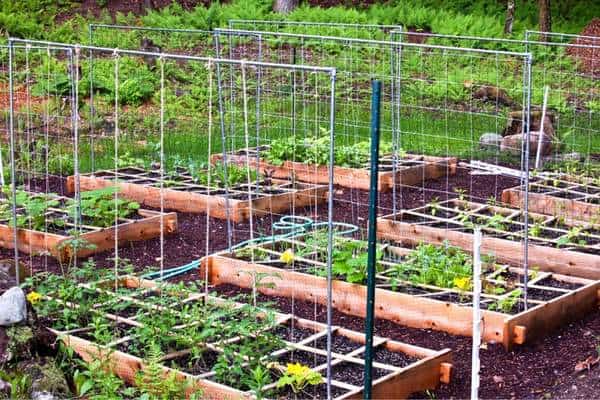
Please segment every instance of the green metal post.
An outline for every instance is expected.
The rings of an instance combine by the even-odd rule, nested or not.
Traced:
[[[375,79],[372,84],[371,127],[371,151],[369,207],[368,236],[367,287],[367,303],[365,327],[366,340],[365,363],[364,400],[371,400],[372,388],[373,339],[374,321],[375,285],[376,265],[376,228],[378,193],[378,168],[380,133],[380,106],[381,82]]]

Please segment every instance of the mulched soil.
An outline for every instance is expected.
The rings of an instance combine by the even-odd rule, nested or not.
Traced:
[[[577,59],[581,63],[580,70],[595,77],[600,77],[600,48],[597,47],[600,46],[600,18],[594,18],[584,29],[581,33],[582,36],[592,36],[597,38],[576,38],[572,43],[579,45],[589,46],[590,47],[571,47],[567,48],[567,53]],[[597,46],[595,48],[590,46]]]
[[[486,349],[481,349],[481,374],[480,397],[489,399],[508,398],[514,399],[575,398],[588,399],[597,398],[600,385],[598,381],[600,367],[589,372],[575,373],[574,367],[578,362],[596,354],[597,336],[600,332],[600,310],[582,320],[568,325],[542,339],[524,346],[520,346],[507,353],[501,344],[489,344]],[[471,338],[454,336],[442,332],[410,328],[395,324],[385,320],[376,320],[374,334],[432,349],[452,348],[453,352],[453,362],[456,372],[450,385],[443,385],[434,392],[436,398],[470,398]],[[326,322],[326,306],[302,301],[294,299],[294,314],[299,317]],[[364,328],[364,319],[333,310],[333,324],[362,332]],[[259,295],[259,301],[274,303],[280,312],[292,312],[291,302],[289,298]],[[232,285],[220,285],[216,289],[221,295],[229,296],[250,292]],[[424,393],[414,395],[413,398],[430,398]]]
[[[45,99],[41,97],[34,96],[29,92],[29,100],[26,92],[26,88],[21,86],[22,87],[16,87],[14,91],[13,102],[13,106],[16,111],[28,105],[28,100],[30,106],[34,107],[38,104],[42,103]],[[0,111],[10,111],[10,93],[8,83],[2,83],[0,86]],[[8,71],[6,71],[6,75],[8,75]]]

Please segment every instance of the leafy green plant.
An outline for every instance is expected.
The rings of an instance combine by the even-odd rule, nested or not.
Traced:
[[[285,161],[297,161],[309,164],[324,165],[329,164],[329,156],[330,138],[326,131],[323,131],[323,135],[319,137],[311,136],[300,139],[289,137],[278,139],[272,141],[268,150],[264,152],[263,157],[270,163],[278,166],[282,165]],[[334,163],[338,166],[354,168],[360,168],[365,166],[369,162],[370,156],[370,141],[361,141],[353,144],[335,144],[335,158]],[[380,145],[380,153],[385,154],[391,152],[392,148],[391,143],[383,141]]]
[[[79,369],[74,370],[73,379],[76,395],[80,397],[84,397],[93,400],[104,400],[120,398],[133,398],[137,392],[134,387],[126,387],[125,382],[123,381],[111,371],[108,360],[108,358],[103,359],[95,359],[88,363],[79,360]]]
[[[504,225],[505,221],[505,217],[501,214],[495,213],[492,217],[484,221],[484,226],[497,230],[504,231],[506,230],[506,226]]]
[[[401,279],[405,279],[414,283],[430,285],[445,288],[456,288],[464,290],[468,290],[471,284],[472,270],[472,260],[470,256],[459,248],[453,247],[446,244],[442,246],[421,243],[412,251],[407,255],[405,261],[392,267],[389,275],[392,279],[392,283],[396,280]]]
[[[510,313],[517,304],[518,304],[520,296],[522,295],[522,289],[516,289],[508,294],[507,296],[501,299],[496,302],[490,304],[488,307],[489,310],[496,310],[505,313]]]
[[[294,393],[298,394],[309,385],[317,385],[323,382],[323,376],[318,372],[313,370],[307,366],[296,363],[288,363],[286,369],[277,382],[277,387],[280,388],[287,386],[291,387]]]
[[[120,190],[115,187],[109,187],[80,193],[81,203],[80,212],[82,217],[88,221],[87,224],[95,226],[104,227],[112,226],[115,222],[115,218],[126,218],[136,212],[140,207],[139,203],[131,201],[115,196]],[[77,204],[73,201],[69,207],[71,211],[71,215],[75,218],[77,211]]]
[[[178,379],[177,374],[173,371],[169,373],[165,374],[161,361],[162,354],[159,346],[155,343],[151,343],[147,350],[145,368],[137,373],[135,378],[135,382],[140,394],[140,399],[149,400],[166,400],[178,398],[186,398],[186,390],[192,385],[191,381]],[[202,392],[197,388],[189,398],[198,399],[202,398]]]
[[[31,386],[31,378],[26,373],[18,371],[10,371],[2,369],[0,372],[0,378],[11,385],[10,395],[9,399],[16,399],[14,400],[29,398],[29,390]]]
[[[579,238],[582,232],[582,227],[573,226],[568,230],[566,234],[558,238],[557,243],[557,247],[566,246],[570,244],[573,243],[580,245],[585,245],[586,241]]]
[[[430,210],[430,214],[433,216],[436,216],[437,212],[438,213],[440,206],[439,198],[438,197],[434,197],[429,203]]]
[[[334,241],[332,257],[332,272],[334,276],[338,276],[342,279],[350,283],[364,284],[367,280],[368,244],[366,241],[356,240],[350,240],[335,236]],[[319,258],[326,256],[327,242],[327,231],[318,231],[313,233],[304,240],[307,244],[305,251],[310,252],[317,251]],[[313,272],[320,276],[326,276],[327,272],[325,267],[314,267]],[[382,260],[383,255],[383,250],[381,245],[378,245],[376,251],[376,261]],[[380,270],[381,266],[377,263],[377,269]],[[302,255],[303,251],[298,251],[298,255]]]
[[[17,210],[16,223],[19,228],[27,228],[31,227],[32,230],[45,231],[49,219],[55,224],[61,224],[60,220],[53,220],[52,218],[48,218],[47,214],[50,208],[59,206],[59,201],[51,194],[38,194],[34,195],[24,191],[16,190],[16,207],[22,209],[22,213]],[[3,219],[9,220],[9,225],[13,225],[12,214],[12,198],[10,188],[4,188],[3,193],[9,200],[1,209]]]
[[[256,309],[251,306],[243,306],[240,314],[236,314],[236,319],[219,327],[225,334],[223,338],[241,335],[243,340],[232,342],[222,343],[223,351],[219,356],[213,369],[219,382],[244,390],[250,389],[250,385],[256,388],[255,381],[257,368],[267,368],[272,359],[266,355],[277,349],[284,347],[283,341],[271,331],[263,329],[267,326],[272,326],[274,316],[269,312],[264,318],[257,318]]]
[[[257,365],[251,372],[251,375],[247,377],[244,377],[245,381],[244,383],[250,388],[256,397],[257,400],[263,399],[265,394],[264,391],[265,386],[271,383],[271,377],[269,369],[261,365]]]
[[[260,272],[253,270],[248,271],[244,270],[241,270],[240,273],[250,275],[252,279],[252,298],[253,304],[256,308],[257,304],[258,290],[261,288],[268,288],[272,289],[276,287],[275,283],[271,281],[267,282],[264,280],[274,278],[282,279],[281,275],[277,273],[272,273]]]
[[[219,187],[223,188],[228,187],[232,187],[244,183],[251,184],[257,181],[261,177],[256,170],[248,167],[243,167],[233,164],[226,164],[219,162],[214,165],[210,170],[210,177],[208,168],[204,168],[200,169],[194,166],[190,170],[195,182],[204,185],[209,185],[209,181],[211,187]]]
[[[541,235],[542,229],[542,223],[538,222],[536,222],[531,226],[529,231],[532,237],[538,237]]]

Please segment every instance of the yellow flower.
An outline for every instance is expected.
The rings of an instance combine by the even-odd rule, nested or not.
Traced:
[[[288,363],[287,366],[287,373],[291,375],[300,376],[302,376],[306,374],[306,373],[311,370],[306,366],[302,365],[299,363]]]
[[[31,291],[26,297],[28,301],[32,304],[36,304],[42,297],[42,295],[34,291]]]
[[[454,286],[460,290],[464,291],[468,291],[472,289],[472,282],[470,277],[464,277],[458,278],[459,277],[453,279]]]
[[[285,263],[287,264],[291,264],[294,260],[294,253],[291,249],[288,249],[280,256],[280,260]]]

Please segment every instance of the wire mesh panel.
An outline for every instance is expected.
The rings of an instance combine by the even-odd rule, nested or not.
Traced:
[[[402,26],[396,25],[386,25],[363,23],[347,23],[304,21],[278,20],[258,20],[232,19],[228,21],[229,29],[295,33],[302,34],[312,34],[317,35],[380,40],[392,39],[395,32],[402,32]]]
[[[2,250],[3,256],[19,260],[19,251],[26,255],[31,268],[33,256],[38,256],[38,270],[48,270],[49,256],[66,249],[73,239],[70,230],[80,231],[80,222],[73,211],[79,207],[78,199],[65,199],[52,194],[59,192],[65,177],[77,170],[77,140],[74,134],[76,121],[75,71],[66,65],[72,61],[73,55],[71,50],[53,46],[41,47],[28,45],[5,49],[4,81],[6,85],[6,91],[3,95],[3,119],[5,123],[7,147],[2,149],[3,172],[2,203]],[[56,59],[67,60],[61,67],[57,66]],[[66,267],[72,261],[64,259]]]
[[[235,53],[225,54],[229,57],[245,57],[250,54],[260,54],[263,60],[279,62],[307,62],[336,65],[338,72],[336,139],[338,165],[349,165],[348,153],[357,154],[357,148],[352,145],[368,149],[370,126],[369,111],[371,95],[370,80],[377,79],[383,82],[381,133],[383,158],[382,170],[402,170],[401,158],[408,164],[429,163],[429,167],[416,171],[416,179],[411,181],[407,176],[402,183],[396,173],[391,174],[389,186],[393,199],[382,198],[380,206],[385,210],[394,211],[407,205],[414,200],[425,200],[425,189],[418,194],[396,192],[400,183],[421,189],[426,178],[438,178],[455,172],[456,161],[453,157],[488,160],[496,164],[500,161],[498,147],[491,146],[483,150],[479,149],[479,137],[485,133],[500,133],[507,129],[506,121],[512,110],[519,113],[518,121],[523,121],[529,93],[527,78],[527,56],[520,53],[470,50],[411,44],[400,45],[388,42],[283,33],[218,30],[219,42],[230,42],[230,49],[237,48]],[[351,197],[348,202],[353,214],[345,217],[354,222],[359,220],[355,207],[366,200],[348,190]],[[446,182],[434,190],[428,191],[427,198],[439,197],[452,190]],[[511,100],[506,102],[492,95],[499,91],[510,94]],[[423,155],[443,157],[443,160],[416,158]],[[472,183],[467,179],[464,189],[472,192]],[[478,195],[479,200],[486,201],[490,194]],[[514,134],[521,135],[523,131],[513,127]],[[520,168],[520,159],[517,151],[515,158]]]
[[[542,104],[544,89],[548,88],[549,129],[543,129],[556,140],[551,152],[559,165],[549,165],[563,172],[569,172],[568,169],[578,169],[573,163],[561,163],[564,159],[563,154],[576,152],[570,157],[578,162],[580,157],[586,163],[579,165],[590,175],[595,168],[596,177],[598,173],[598,152],[600,152],[600,72],[600,39],[574,35],[554,34],[539,32],[526,32],[525,46],[534,56],[534,63],[532,69],[532,91],[534,104]]]
[[[547,168],[563,171],[582,169],[591,170],[597,169],[594,165],[595,154],[600,147],[599,139],[600,119],[597,107],[598,97],[598,73],[597,69],[600,46],[597,38],[578,35],[527,31],[523,40],[417,33],[399,33],[403,40],[419,40],[434,44],[493,49],[508,49],[514,51],[526,51],[532,53],[531,90],[531,99],[532,110],[531,130],[535,132],[543,128],[547,137],[540,142],[540,157],[542,161],[546,156]],[[543,126],[540,126],[546,86],[548,90],[545,120]],[[537,142],[531,156],[537,156]],[[507,79],[502,75],[502,82]],[[580,160],[585,161],[578,166]]]
[[[223,60],[84,46],[68,46],[60,51],[73,55],[68,57],[40,50],[46,61],[35,76],[24,64],[14,62],[14,86],[30,91],[37,87],[43,95],[55,99],[56,128],[49,124],[42,150],[51,154],[50,163],[58,163],[58,168],[38,171],[28,157],[20,162],[18,183],[31,190],[39,190],[39,182],[50,182],[49,191],[70,196],[79,201],[79,208],[69,209],[78,230],[93,231],[100,221],[104,228],[100,244],[88,237],[83,238],[94,245],[98,266],[127,261],[137,268],[149,266],[162,269],[187,263],[215,250],[270,234],[272,222],[287,214],[312,216],[317,212],[326,220],[328,186],[301,183],[293,178],[274,178],[250,157],[242,164],[231,162],[226,155],[242,148],[259,147],[292,131],[292,109],[307,106],[312,118],[294,130],[330,141],[335,70],[328,68]],[[34,118],[42,118],[32,111],[22,116],[15,112],[13,135],[18,146],[31,146],[35,142],[27,133],[44,134],[44,129],[34,126]],[[289,85],[290,77],[301,73],[305,90]],[[179,222],[171,211],[205,214],[205,219],[186,214]],[[15,54],[23,58],[33,51],[15,47]],[[183,236],[171,237],[180,223],[186,228]],[[15,154],[23,158],[29,153],[15,149]],[[42,222],[56,221],[42,215]],[[140,241],[134,246],[124,245],[132,241]]]

